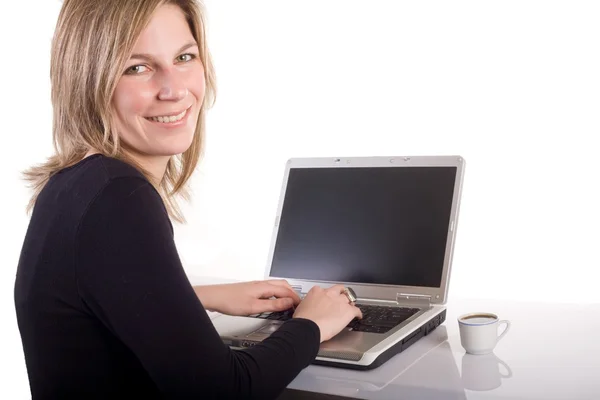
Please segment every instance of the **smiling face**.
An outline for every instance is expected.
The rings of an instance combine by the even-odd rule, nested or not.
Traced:
[[[150,170],[164,169],[170,156],[182,153],[187,150],[192,142],[205,92],[204,68],[199,57],[199,49],[181,9],[174,5],[165,5],[157,9],[149,23],[142,32],[133,49],[132,55],[126,64],[125,70],[118,83],[112,100],[113,108],[113,121],[124,146],[136,160]]]

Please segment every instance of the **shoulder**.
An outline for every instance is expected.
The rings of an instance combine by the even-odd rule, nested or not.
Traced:
[[[119,201],[129,197],[135,192],[141,189],[148,195],[157,198],[161,198],[156,190],[141,172],[131,165],[118,159],[97,154],[89,157],[72,166],[61,171],[56,179],[62,181],[61,189],[67,189],[71,192],[75,192],[86,195],[90,203],[100,200],[112,200]],[[105,195],[110,192],[110,196]]]
[[[97,167],[102,169],[99,172],[103,177],[95,197],[90,204],[90,207],[101,208],[106,208],[113,211],[119,210],[134,213],[142,213],[149,212],[163,214],[168,220],[168,215],[162,198],[156,189],[145,177],[142,173],[132,166],[123,161],[113,158],[103,156],[99,156],[91,162],[99,165]]]
[[[98,154],[86,158],[69,167],[62,169],[52,176],[40,193],[35,204],[32,217],[33,222],[44,220],[60,221],[60,226],[72,227],[78,226],[85,217],[94,209],[98,217],[102,217],[102,213],[113,212],[117,209],[135,212],[153,213],[170,221],[161,196],[143,174],[131,165],[119,160]],[[144,207],[139,206],[142,202]]]
[[[143,174],[131,165],[118,159],[100,155],[94,155],[90,162],[94,167],[101,168],[107,180],[122,178],[136,178],[147,182],[147,181]]]
[[[78,224],[77,234],[79,242],[95,242],[108,244],[121,248],[120,243],[127,243],[131,240],[137,240],[145,242],[172,240],[174,231],[163,200],[156,190],[148,181],[127,175],[111,177],[89,203]]]
[[[84,206],[88,204],[107,186],[116,181],[123,181],[132,186],[137,186],[145,184],[150,185],[142,173],[132,166],[120,160],[97,154],[83,159],[75,164],[61,170],[52,176],[41,194],[42,198],[56,199],[60,198],[62,204],[68,203],[75,205]]]
[[[83,160],[70,170],[64,172],[63,181],[71,182],[65,185],[71,187],[69,191],[74,196],[78,193],[85,206],[82,215],[82,220],[95,220],[107,218],[116,222],[125,216],[131,217],[137,215],[144,217],[160,218],[161,220],[170,222],[167,211],[161,196],[151,183],[147,180],[143,174],[134,167],[123,161],[101,155],[95,155]]]

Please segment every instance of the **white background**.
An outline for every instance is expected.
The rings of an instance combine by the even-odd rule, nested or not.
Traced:
[[[176,227],[176,240],[188,273],[240,279],[262,278],[285,160],[294,156],[414,155],[459,154],[467,163],[450,290],[451,297],[469,297],[567,302],[598,302],[600,203],[596,138],[600,130],[600,7],[593,1],[439,1],[419,2],[332,0],[279,1],[271,0],[242,1],[208,0],[209,38],[217,70],[219,90],[216,106],[209,113],[206,156],[193,182],[194,200],[186,209],[188,225]],[[51,154],[51,112],[49,78],[50,41],[60,6],[59,0],[8,2],[0,14],[2,135],[0,261],[0,387],[11,399],[30,398],[22,350],[14,312],[13,291],[15,271],[28,220],[25,209],[29,194],[18,172]]]

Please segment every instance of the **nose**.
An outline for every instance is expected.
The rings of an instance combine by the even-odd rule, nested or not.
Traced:
[[[160,100],[171,101],[179,101],[186,98],[188,94],[188,90],[183,81],[177,77],[176,72],[169,71],[162,74],[162,78],[160,84],[160,88],[158,96]]]

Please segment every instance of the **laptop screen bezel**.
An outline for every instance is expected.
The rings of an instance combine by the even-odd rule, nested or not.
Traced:
[[[459,212],[465,162],[464,158],[460,156],[379,156],[375,157],[329,157],[307,158],[291,158],[286,162],[275,221],[273,228],[265,272],[265,279],[285,279],[293,286],[300,288],[303,293],[308,292],[312,286],[317,285],[328,287],[339,283],[352,287],[359,298],[395,301],[400,294],[406,294],[420,296],[429,296],[431,304],[445,304],[447,299],[456,233],[456,229]],[[430,166],[447,167],[455,167],[456,171],[450,216],[447,233],[447,238],[440,287],[423,287],[396,285],[314,280],[306,279],[294,279],[272,275],[271,268],[286,191],[290,170],[294,168],[341,168],[364,167],[402,168],[419,167],[432,167]]]

